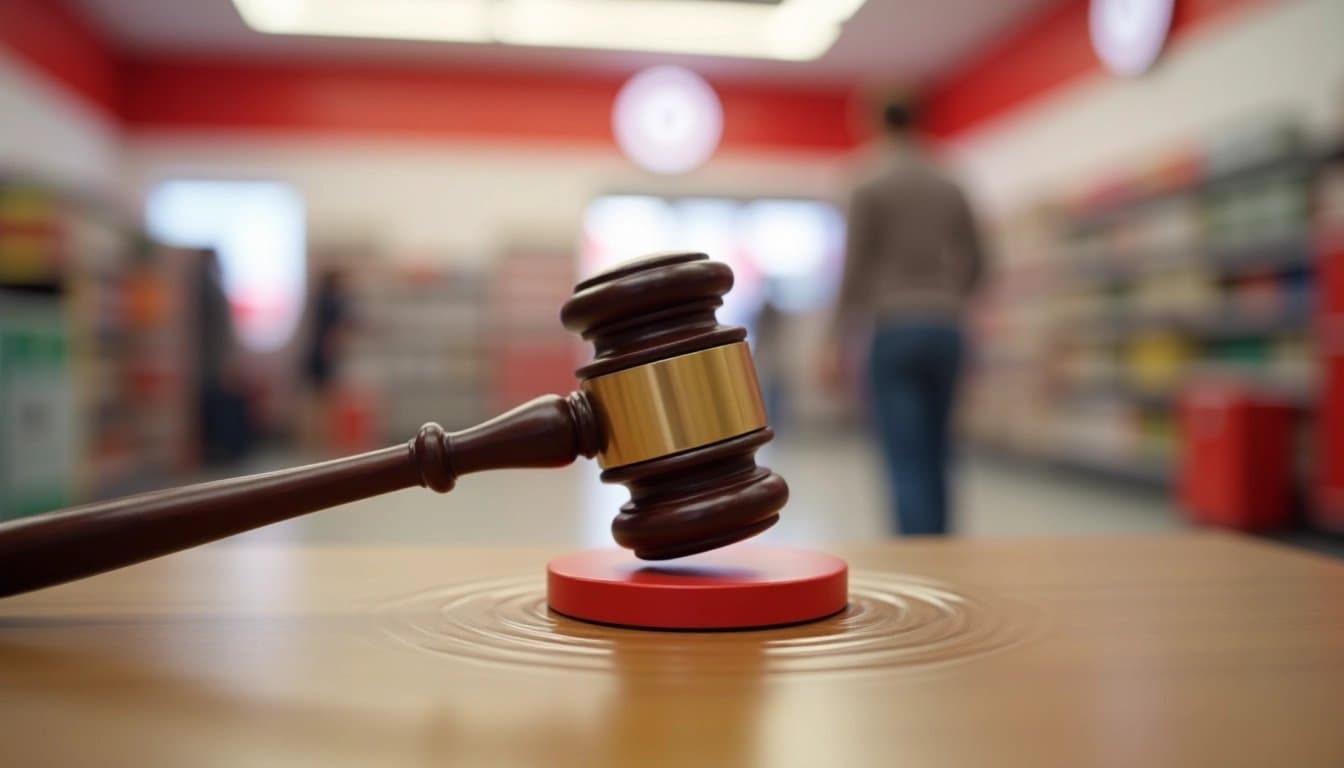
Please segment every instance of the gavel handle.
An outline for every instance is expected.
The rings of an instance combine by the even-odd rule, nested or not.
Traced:
[[[565,397],[543,396],[478,426],[450,434],[434,423],[426,424],[408,444],[308,466],[154,492],[82,506],[0,525],[0,597],[50,586],[147,560],[307,513],[421,484],[441,493],[451,490],[460,475],[489,469],[564,466],[580,455],[591,457],[598,451],[600,436],[587,399],[579,392]]]

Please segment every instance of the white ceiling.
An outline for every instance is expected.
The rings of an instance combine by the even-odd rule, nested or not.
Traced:
[[[808,62],[737,60],[600,51],[525,48],[489,45],[342,39],[268,35],[251,31],[242,21],[230,0],[73,0],[120,48],[134,52],[164,52],[240,56],[326,57],[436,65],[455,63],[486,67],[528,67],[625,73],[652,62],[679,62],[705,74],[747,79],[804,82],[857,82],[916,86],[929,80],[1042,7],[1058,0],[869,0],[847,23],[837,44],[819,60]]]

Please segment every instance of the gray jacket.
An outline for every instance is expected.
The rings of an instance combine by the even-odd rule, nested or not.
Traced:
[[[976,223],[966,198],[959,186],[916,148],[901,148],[874,174],[855,189],[850,202],[844,273],[837,308],[837,329],[843,332],[855,330],[862,324],[898,322],[913,319],[957,320],[981,278],[985,259]]]

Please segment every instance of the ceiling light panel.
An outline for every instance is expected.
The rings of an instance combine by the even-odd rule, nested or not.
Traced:
[[[412,0],[232,0],[246,23],[255,30],[267,33],[620,50],[782,60],[812,60],[826,53],[838,37],[842,25],[865,0],[783,0],[777,4],[712,0]]]

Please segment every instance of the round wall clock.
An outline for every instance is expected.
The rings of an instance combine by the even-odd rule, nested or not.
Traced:
[[[617,143],[628,157],[643,168],[657,173],[674,174],[692,170],[706,161],[717,147],[722,131],[722,108],[717,95],[709,84],[692,72],[681,67],[659,66],[639,72],[623,86],[616,99],[613,111],[613,129]]]

